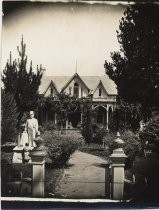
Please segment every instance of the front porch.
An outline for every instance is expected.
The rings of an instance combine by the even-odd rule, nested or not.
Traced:
[[[44,124],[45,123],[54,123],[55,126],[58,126],[64,129],[68,130],[80,128],[83,122],[83,117],[84,111],[83,109],[79,110],[79,112],[69,115],[68,119],[63,122],[61,126],[58,120],[58,116],[56,112],[52,109],[40,108],[42,109],[38,109],[37,117],[40,125]],[[91,105],[92,113],[92,123],[97,124],[99,128],[100,127],[106,127],[107,131],[109,128],[109,122],[111,117],[114,110],[114,104],[109,103],[105,103],[101,102],[103,103],[94,103]]]

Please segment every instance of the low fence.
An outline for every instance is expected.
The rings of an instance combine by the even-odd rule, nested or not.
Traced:
[[[98,199],[114,199],[116,200],[113,194],[113,189],[115,194],[120,191],[115,189],[120,187],[125,184],[124,188],[122,188],[124,194],[122,199],[120,198],[119,200],[129,199],[131,198],[131,194],[136,185],[139,185],[138,192],[145,189],[146,182],[145,178],[141,175],[137,175],[134,180],[130,183],[129,179],[122,182],[114,182],[112,178],[113,172],[111,165],[107,164],[101,166],[103,171],[102,176],[104,177],[102,181],[97,178],[93,181],[89,181],[84,179],[79,181],[74,179],[70,179],[69,175],[63,172],[68,168],[72,166],[66,165],[65,167],[57,168],[50,167],[49,164],[45,165],[45,179],[41,180],[33,180],[33,175],[32,177],[33,171],[32,164],[23,164],[19,163],[9,164],[1,163],[2,172],[1,193],[2,197],[32,197],[59,198],[73,198],[71,199],[78,198],[82,199],[84,198],[93,199],[91,198]],[[67,186],[75,188],[68,194],[65,192],[69,189],[66,190]],[[34,196],[33,193],[33,188],[37,189],[36,188],[37,184],[39,189],[39,187],[45,191],[38,191],[34,190]],[[81,193],[77,196],[77,192],[72,192],[78,190]],[[66,188],[60,189],[61,186],[65,186]],[[94,192],[91,192],[90,185]],[[133,184],[133,188],[130,188]],[[84,189],[87,189],[86,193]],[[89,193],[87,192],[89,188]],[[127,194],[128,191],[130,195]],[[95,190],[97,193],[95,194]],[[40,193],[43,192],[44,194]],[[66,179],[64,177],[65,175]]]
[[[62,195],[62,190],[60,194],[56,193],[56,188],[59,184],[63,184],[64,188],[70,185],[75,185],[82,189],[82,186],[93,186],[104,189],[99,197],[93,197],[96,198],[100,198],[118,200],[124,200],[124,184],[125,182],[124,163],[126,156],[123,151],[120,147],[121,139],[117,138],[116,141],[118,142],[119,146],[115,149],[110,157],[111,162],[98,167],[102,167],[102,174],[103,178],[102,181],[98,181],[98,177],[94,181],[82,180],[83,181],[73,180],[70,181],[68,176],[68,185],[65,185],[65,180],[61,178],[65,169],[64,167],[58,168],[49,167],[49,164],[45,165],[45,161],[46,151],[42,147],[38,146],[32,150],[30,154],[31,158],[31,163],[10,163],[3,161],[1,165],[2,177],[2,196],[6,196],[30,197],[48,197],[65,198],[65,195]],[[83,199],[82,194],[79,198]],[[89,194],[88,197],[93,198]]]
[[[60,184],[62,185],[66,181],[61,181],[61,176],[63,173],[64,168],[54,168],[46,166],[44,159],[46,154],[45,151],[37,150],[31,152],[32,162],[24,164],[22,163],[8,163],[2,162],[2,196],[7,196],[12,197],[16,196],[21,197],[63,197],[62,192],[54,194],[56,186]],[[123,177],[124,169],[124,164],[120,164],[116,163],[115,165],[107,163],[102,166],[102,171],[103,177],[102,181],[98,180],[98,176],[94,181],[84,180],[80,181],[76,180],[70,180],[72,181],[67,180],[67,186],[71,185],[75,185],[82,189],[82,186],[88,186],[88,190],[91,185],[98,188],[97,191],[100,189],[101,193],[97,194],[97,198],[102,198],[119,200],[123,200],[123,191],[124,175]],[[88,193],[88,198],[92,196],[90,191],[90,196]],[[112,153],[112,159],[114,156]],[[52,187],[52,189],[49,188]]]

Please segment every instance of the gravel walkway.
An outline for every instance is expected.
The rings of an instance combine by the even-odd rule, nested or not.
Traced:
[[[107,161],[102,159],[99,157],[89,154],[78,151],[76,151],[69,160],[68,165],[65,169],[63,178],[61,179],[58,185],[55,190],[55,197],[72,198],[79,198],[83,199],[88,198],[103,198],[105,195],[105,166],[107,162]]]

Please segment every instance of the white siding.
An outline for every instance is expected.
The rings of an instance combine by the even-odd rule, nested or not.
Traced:
[[[88,90],[78,78],[74,78],[69,85],[65,88],[64,92],[67,94],[69,94],[70,92],[69,88],[70,89],[71,88],[71,96],[73,96],[74,88],[74,83],[78,83],[79,87],[79,98],[81,98],[81,90],[82,88],[83,96],[84,97],[86,97],[88,94]]]
[[[93,95],[94,98],[109,98],[109,97],[106,92],[102,85],[100,84],[99,84]],[[101,96],[99,96],[99,88],[101,88]]]
[[[57,94],[57,92],[53,85],[50,85],[47,90],[45,94],[45,97],[51,96],[51,87],[53,90],[53,94],[52,95],[54,98]]]

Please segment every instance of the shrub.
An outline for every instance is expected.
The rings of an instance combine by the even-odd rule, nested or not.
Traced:
[[[85,143],[89,144],[92,143],[93,139],[93,135],[92,122],[92,110],[90,106],[86,105],[84,106],[86,106],[85,109],[83,116],[82,132],[83,138],[84,136]]]
[[[107,132],[108,132],[105,127],[103,128],[98,128],[94,134],[93,137],[93,143],[102,144],[104,139],[104,135],[105,137]]]
[[[128,130],[129,131],[125,131],[122,135],[122,139],[125,143],[123,148],[126,155],[128,156],[127,161],[128,162],[131,164],[135,158],[137,156],[138,156],[142,155],[143,147],[142,143],[138,136],[134,133],[132,131]]]
[[[141,121],[142,117],[142,110],[140,105],[138,103],[136,106],[129,104],[126,103],[120,99],[119,101],[118,108],[115,109],[111,116],[109,120],[109,129],[113,131],[119,130],[119,128],[124,131],[129,130],[129,129],[134,131],[138,130],[140,126],[139,122]]]
[[[95,123],[92,124],[92,129],[93,133],[97,133],[98,129],[99,131],[99,126]]]
[[[48,131],[50,131],[54,132],[56,128],[56,124],[55,126],[54,122],[50,121],[45,123],[44,122],[41,126],[40,124],[38,130],[39,130],[41,134],[43,134]]]
[[[41,135],[43,135],[44,134],[46,130],[45,129],[42,125],[39,125],[38,130],[39,130]]]
[[[142,153],[143,149],[142,144],[139,138],[136,134],[129,130],[125,131],[126,132],[121,133],[121,138],[124,142],[124,144],[120,147],[122,147],[124,151],[127,156],[126,163],[126,167],[130,167],[132,164],[132,163],[136,156],[140,156]],[[104,141],[106,145],[110,148],[111,152],[115,149],[116,149],[116,143],[114,141],[116,137],[114,133],[109,133],[104,137]]]
[[[74,137],[76,136],[70,135],[58,135],[52,132],[46,132],[44,136],[43,136],[45,143],[46,148],[48,155],[48,156],[51,160],[53,165],[61,165],[65,163],[69,160],[71,154],[77,149],[78,149],[78,146],[82,143],[81,139],[77,138]]]
[[[114,146],[113,145],[115,144],[113,144],[115,139],[115,133],[111,132],[109,132],[104,136],[103,140],[105,144],[111,151],[112,152],[114,148]]]
[[[8,93],[2,92],[2,113],[1,111],[2,117],[1,128],[2,134],[1,138],[3,143],[7,141],[14,141],[16,136],[16,132],[17,120],[18,115],[16,103],[13,96],[12,95]]]
[[[50,121],[48,122],[47,122],[43,124],[42,125],[43,129],[46,131],[54,131],[56,128],[55,124],[53,123],[55,122]]]
[[[153,144],[154,146],[154,150],[157,152],[159,152],[159,115],[152,117],[150,121],[146,124],[144,129],[139,135],[143,144],[147,143],[148,145]]]

